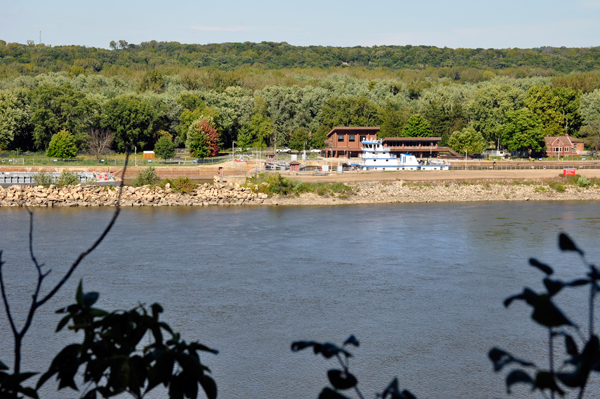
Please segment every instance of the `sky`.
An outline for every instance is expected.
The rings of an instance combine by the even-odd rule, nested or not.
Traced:
[[[396,45],[424,45],[455,48],[530,48],[546,46],[564,47],[592,47],[600,45],[600,0],[547,0],[543,1],[515,0],[455,0],[451,1],[435,0],[382,0],[360,1],[321,0],[287,1],[263,0],[246,1],[236,0],[206,1],[107,0],[90,2],[78,0],[0,0],[0,40],[22,43],[32,39],[38,44],[40,30],[42,43],[53,45],[78,45],[107,48],[111,40],[122,40],[137,44],[150,40],[200,44],[232,42],[286,42],[293,45],[352,46]]]

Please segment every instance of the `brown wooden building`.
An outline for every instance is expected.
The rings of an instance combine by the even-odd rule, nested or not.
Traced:
[[[366,140],[372,140],[376,139],[380,129],[379,127],[334,127],[327,135],[328,138],[326,142],[327,147],[323,150],[325,157],[359,157],[362,151],[361,141]],[[391,152],[397,154],[402,153],[414,155],[419,158],[428,157],[438,157],[440,152],[448,152],[456,156],[459,155],[447,147],[441,147],[437,144],[441,141],[441,137],[391,137],[382,139],[383,145],[389,147]]]
[[[358,157],[362,150],[361,141],[366,140],[373,140],[377,138],[377,135],[380,129],[379,127],[334,127],[327,135],[328,138],[325,143],[327,147],[323,150],[325,153],[325,157]]]
[[[581,154],[584,150],[584,143],[582,140],[571,137],[567,134],[565,136],[545,137],[546,149],[546,155],[551,157],[572,156],[576,156]]]

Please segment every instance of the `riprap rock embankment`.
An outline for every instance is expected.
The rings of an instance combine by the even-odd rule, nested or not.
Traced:
[[[130,187],[124,187],[121,199],[121,206],[198,206],[221,205],[247,205],[263,203],[266,195],[252,192],[250,188],[233,185],[229,186],[220,184],[214,185],[204,184],[196,188],[193,192],[184,194],[174,192],[168,185],[163,188],[156,186]],[[40,186],[12,186],[5,189],[0,186],[0,206],[28,206],[32,207],[43,206],[83,207],[106,206],[116,206],[119,196],[119,188],[114,186],[87,186],[78,185],[59,188],[53,185],[47,188]]]

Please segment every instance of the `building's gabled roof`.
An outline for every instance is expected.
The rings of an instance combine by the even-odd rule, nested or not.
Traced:
[[[572,144],[577,143],[583,143],[583,140],[577,139],[567,135],[563,136],[548,136],[544,137],[546,144],[547,147],[552,147],[553,145],[566,146],[572,146]]]
[[[336,131],[356,131],[361,132],[359,131],[366,132],[371,131],[375,133],[380,130],[380,127],[334,127],[328,134],[327,132],[327,137],[331,137],[332,134]]]

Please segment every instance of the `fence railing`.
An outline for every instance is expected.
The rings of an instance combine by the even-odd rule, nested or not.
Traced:
[[[457,164],[451,165],[450,170],[537,170],[554,169],[558,170],[567,169],[600,169],[600,164],[583,164],[564,164],[558,165],[554,164],[544,165],[539,164],[533,165],[512,165],[508,164],[486,165],[459,165]]]

